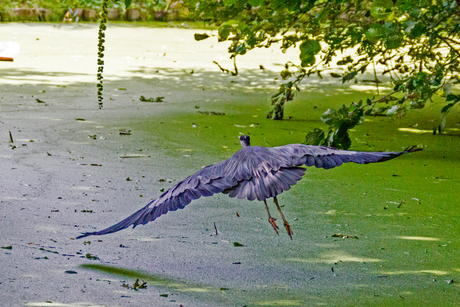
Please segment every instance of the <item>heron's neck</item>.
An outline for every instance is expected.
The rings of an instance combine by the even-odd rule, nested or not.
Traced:
[[[242,147],[245,148],[245,147],[249,147],[250,145],[249,141],[245,140],[243,140],[240,142]]]

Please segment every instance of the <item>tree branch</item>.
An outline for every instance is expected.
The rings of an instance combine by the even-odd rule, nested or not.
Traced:
[[[459,43],[451,39],[443,37],[440,36],[439,38],[454,51],[457,55],[458,56],[460,56],[460,52],[456,49],[447,41],[448,39],[458,44]]]
[[[382,97],[377,100],[371,102],[374,104],[384,100],[388,97],[392,96],[392,95],[401,91],[403,90],[401,89],[397,90],[396,90],[391,93],[386,95]]]

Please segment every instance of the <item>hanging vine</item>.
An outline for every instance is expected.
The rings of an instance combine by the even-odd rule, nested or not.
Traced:
[[[103,0],[101,6],[101,17],[99,26],[98,41],[98,61],[97,59],[98,71],[97,76],[98,82],[97,86],[98,90],[97,90],[99,109],[102,109],[103,105],[103,81],[104,59],[103,61],[105,46],[104,48],[105,38],[105,33],[107,21],[108,5],[108,0]]]

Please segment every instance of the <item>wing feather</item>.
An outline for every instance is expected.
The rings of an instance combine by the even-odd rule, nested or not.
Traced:
[[[175,211],[183,208],[193,200],[203,196],[204,198],[232,187],[238,183],[226,178],[223,172],[223,165],[229,160],[225,160],[215,165],[208,166],[204,168],[180,182],[165,192],[157,199],[152,201],[144,207],[120,222],[114,225],[100,231],[82,233],[77,239],[93,235],[102,235],[116,232],[133,225],[133,228],[139,225],[143,225],[156,219],[160,216],[170,211]]]
[[[305,165],[328,169],[342,165],[344,163],[352,162],[360,164],[364,164],[381,162],[393,159],[405,153],[410,153],[422,150],[418,148],[412,147],[400,152],[365,152],[341,150],[323,146],[317,146],[297,144],[292,144],[284,146],[268,148],[275,155],[279,157],[279,161],[283,161],[285,163],[281,163],[280,167],[288,167]]]

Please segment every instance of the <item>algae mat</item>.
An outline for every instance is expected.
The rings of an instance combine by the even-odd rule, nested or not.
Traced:
[[[2,135],[0,150],[1,182],[0,188],[1,254],[0,292],[3,306],[329,306],[457,305],[459,300],[459,156],[458,112],[450,116],[446,135],[434,136],[430,133],[437,105],[395,121],[379,118],[369,118],[352,132],[353,150],[400,150],[409,145],[423,146],[424,151],[375,165],[346,165],[328,171],[309,168],[304,179],[278,198],[294,232],[294,241],[282,232],[277,237],[268,223],[263,204],[220,195],[199,199],[182,210],[165,215],[153,223],[107,236],[73,240],[79,233],[109,226],[135,211],[176,183],[204,166],[226,158],[239,149],[238,134],[250,134],[254,145],[275,146],[302,141],[308,131],[320,125],[319,116],[327,108],[375,94],[369,87],[356,85],[342,86],[333,80],[310,79],[295,102],[289,104],[286,111],[287,120],[276,122],[264,119],[269,107],[269,97],[279,84],[276,80],[285,60],[297,60],[295,52],[284,55],[276,50],[261,50],[240,59],[240,76],[234,77],[220,73],[212,60],[231,68],[225,46],[212,41],[194,42],[195,30],[111,24],[107,33],[104,110],[97,110],[95,78],[97,26],[92,24],[65,24],[60,30],[52,24],[0,24],[0,40],[20,42],[21,48],[14,63],[0,63],[0,123]],[[139,101],[140,95],[149,98],[165,97],[162,102]]]

